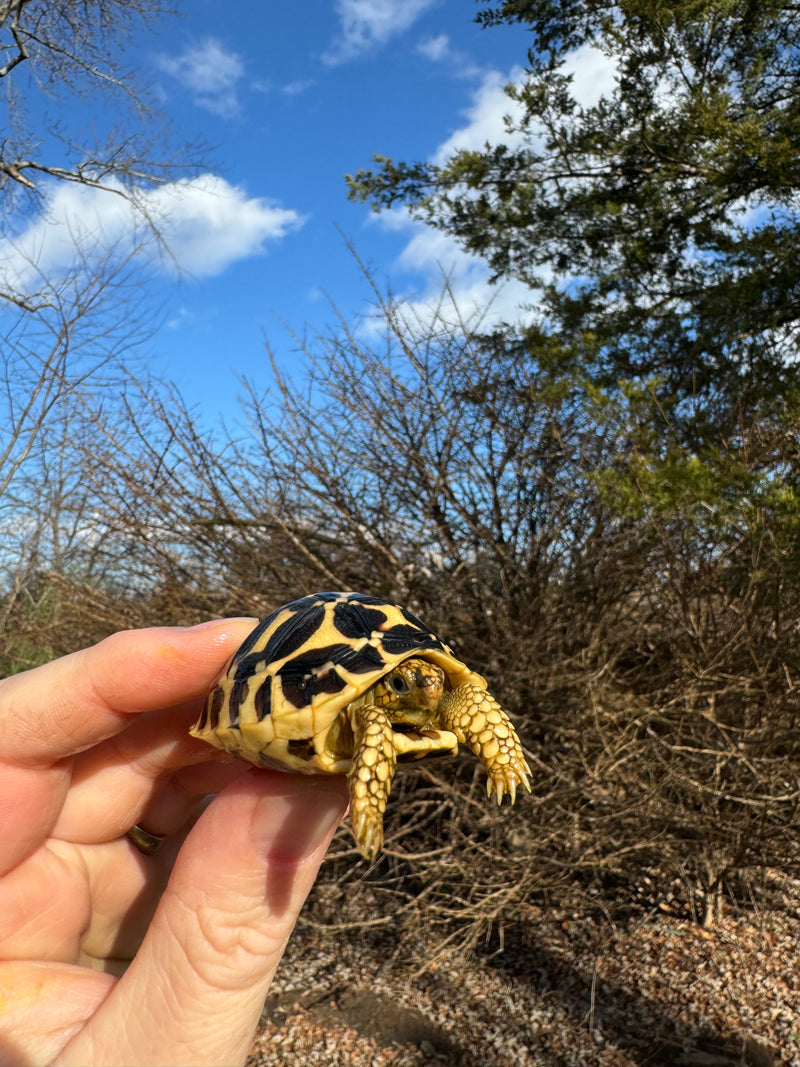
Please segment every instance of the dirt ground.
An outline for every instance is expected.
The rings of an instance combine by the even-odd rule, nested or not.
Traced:
[[[415,971],[406,954],[365,932],[336,938],[299,926],[266,1007],[248,1067],[312,1064],[393,1067],[446,1064],[468,1067],[723,1067],[800,1067],[800,916],[796,910],[726,919],[711,931],[667,913],[641,917],[622,926],[600,919],[556,915],[529,908],[492,953],[443,956]]]

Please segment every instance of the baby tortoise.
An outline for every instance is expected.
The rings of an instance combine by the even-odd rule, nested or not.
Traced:
[[[528,767],[516,732],[505,712],[487,691],[485,680],[458,660],[447,646],[408,610],[376,597],[356,593],[325,592],[295,600],[272,613],[245,640],[209,697],[191,734],[254,764],[308,773],[347,774],[350,794],[350,820],[359,851],[368,861],[375,858],[383,845],[383,816],[397,763],[457,754],[460,741],[480,757],[488,773],[487,792],[500,802],[507,792],[513,804],[519,784],[530,792]]]

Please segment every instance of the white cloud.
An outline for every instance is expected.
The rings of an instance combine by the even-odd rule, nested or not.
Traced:
[[[590,107],[596,104],[602,96],[609,95],[614,91],[617,74],[617,67],[614,61],[598,49],[590,45],[584,45],[567,56],[564,72],[573,75],[571,93],[581,107]]]
[[[469,323],[472,328],[488,328],[503,323],[529,322],[535,312],[531,306],[535,298],[530,288],[515,280],[493,285],[489,281],[489,271],[483,260],[465,253],[453,238],[420,222],[413,221],[406,209],[396,209],[374,218],[378,225],[388,230],[406,234],[410,238],[394,265],[420,279],[419,291],[407,291],[401,301],[404,315],[417,322],[448,324],[455,327],[460,323]],[[368,319],[360,331],[370,339],[381,331],[381,319]]]
[[[236,260],[263,253],[265,242],[284,237],[288,232],[302,225],[303,219],[296,211],[284,208],[272,200],[250,197],[240,188],[215,175],[207,174],[190,180],[172,183],[153,192],[150,201],[155,217],[163,220],[161,227],[167,245],[181,268],[197,276],[219,274]]]
[[[439,62],[451,55],[451,48],[449,39],[446,34],[441,34],[435,37],[422,40],[417,46],[417,52],[433,62]]]
[[[395,208],[369,218],[375,224],[406,237],[406,244],[394,263],[398,269],[418,279],[419,292],[407,292],[401,310],[413,320],[434,325],[468,323],[472,328],[529,322],[537,315],[536,292],[515,278],[495,285],[489,283],[490,272],[484,260],[465,253],[454,238],[413,219],[405,208]],[[518,147],[525,141],[536,143],[538,133],[534,125],[523,134],[515,128],[523,114],[521,106],[505,94],[504,87],[510,82],[520,83],[525,72],[517,66],[507,73],[482,70],[480,82],[474,89],[463,115],[466,121],[443,141],[429,158],[432,163],[442,164],[459,150],[482,150],[486,143]],[[596,49],[580,48],[568,57],[564,72],[573,74],[572,91],[578,103],[586,108],[596,103],[602,95],[613,92],[616,70],[612,62]],[[451,60],[458,53],[449,52],[447,38],[434,38],[417,48],[433,60]],[[382,323],[377,319],[367,321],[361,331],[369,336],[377,335]],[[543,267],[539,275],[546,281],[550,276]],[[512,119],[510,133],[504,117]]]
[[[465,110],[466,124],[455,131],[438,147],[431,161],[441,165],[458,150],[482,150],[487,142],[493,144],[504,143],[512,148],[536,139],[535,125],[525,134],[516,131],[515,127],[523,115],[523,108],[506,94],[505,87],[509,82],[520,84],[525,76],[522,67],[514,67],[506,76],[495,70],[485,72],[479,86],[474,90],[470,104]],[[597,103],[601,96],[613,92],[616,69],[614,62],[597,49],[589,46],[583,46],[570,54],[565,64],[564,73],[573,75],[572,92],[580,107],[589,107]],[[506,115],[511,119],[513,132],[508,131],[505,121]]]
[[[422,223],[414,222],[405,209],[394,209],[377,216],[377,223],[385,228],[408,235],[408,241],[396,261],[397,268],[423,278],[423,293],[408,298],[405,307],[412,316],[427,320],[449,311],[455,321],[456,310],[466,321],[483,314],[485,327],[503,322],[516,323],[530,320],[535,313],[535,292],[514,278],[496,286],[489,283],[489,270],[484,261],[465,252],[454,239]],[[525,75],[521,67],[516,67],[506,74],[495,71],[485,71],[464,112],[466,122],[443,141],[431,156],[432,163],[443,164],[458,150],[482,150],[486,144],[504,143],[513,148],[536,136],[535,128],[525,134],[515,131],[514,126],[522,117],[522,108],[504,92],[509,81],[519,83]],[[566,71],[574,74],[573,91],[581,104],[587,107],[613,88],[614,67],[598,50],[580,49],[569,58]],[[433,55],[445,56],[445,42],[435,38],[430,50]],[[444,277],[449,282],[450,296],[441,304]],[[512,133],[507,129],[506,115],[512,120]]]
[[[156,58],[160,69],[182,84],[192,94],[196,105],[224,118],[234,117],[239,111],[237,86],[245,72],[244,64],[240,57],[216,38],[208,37],[175,55],[161,55]]]
[[[9,242],[0,265],[0,287],[19,293],[35,292],[85,263],[90,266],[107,255],[124,256],[137,248],[137,255],[148,260],[165,273],[177,268],[197,277],[218,274],[238,260],[263,253],[266,242],[279,239],[302,224],[302,216],[271,201],[248,196],[244,190],[211,173],[175,182],[139,194],[140,205],[157,227],[170,254],[159,256],[155,241],[149,239],[142,215],[123,197],[111,192],[65,183],[51,185],[44,212]]]
[[[419,17],[422,13],[434,5],[436,0],[344,0],[336,0],[336,9],[340,24],[340,29],[329,50],[321,58],[329,67],[346,62],[372,49],[380,47],[393,37],[407,30]]]
[[[298,96],[306,92],[313,87],[316,83],[315,79],[308,78],[306,79],[299,79],[288,83],[282,86],[280,91],[286,96],[291,97]]]
[[[445,33],[437,36],[423,39],[416,46],[416,52],[431,62],[443,65],[454,77],[472,79],[481,78],[486,74],[485,69],[478,66],[471,60],[468,54],[453,47],[449,38]]]
[[[510,81],[517,80],[523,75],[522,68],[515,68],[506,77],[495,70],[486,72],[479,87],[474,91],[471,103],[464,113],[468,119],[467,123],[449,136],[436,150],[432,157],[433,163],[442,164],[458,150],[482,150],[487,142],[492,143],[504,142],[512,146],[523,141],[520,134],[509,135],[503,116],[510,116],[513,120],[521,117],[522,111],[519,105],[508,97],[503,87]]]

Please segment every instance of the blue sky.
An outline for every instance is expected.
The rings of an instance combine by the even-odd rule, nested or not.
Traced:
[[[229,411],[239,390],[237,374],[268,384],[265,337],[286,369],[299,362],[282,321],[300,335],[323,331],[335,321],[332,301],[348,323],[369,335],[370,293],[344,241],[349,239],[379,284],[408,299],[422,314],[441,289],[441,271],[448,272],[463,312],[469,313],[495,295],[496,317],[513,317],[526,292],[512,282],[498,295],[487,284],[487,271],[434,231],[411,223],[402,210],[380,216],[347,200],[343,175],[369,164],[374,151],[402,160],[438,158],[456,147],[475,147],[503,138],[503,115],[512,109],[502,85],[521,71],[529,36],[520,26],[481,30],[473,21],[478,6],[470,0],[315,0],[302,4],[257,4],[228,0],[223,9],[213,0],[183,0],[183,17],[156,23],[154,34],[141,35],[126,59],[139,70],[181,139],[200,138],[209,145],[202,174],[151,193],[147,205],[158,217],[182,276],[166,261],[151,261],[146,272],[147,296],[158,310],[158,328],[141,350],[154,374],[174,379],[188,401],[212,414]],[[26,220],[16,245],[45,272],[65,269],[75,254],[71,243],[77,235],[102,233],[107,241],[124,241],[132,223],[116,196],[62,185],[51,192],[46,216]],[[590,94],[609,77],[599,58],[586,57],[575,73]],[[6,256],[5,271],[18,269]]]
[[[350,324],[369,312],[369,292],[344,241],[348,238],[380,282],[413,299],[424,299],[439,281],[436,260],[445,250],[432,232],[426,240],[400,216],[394,224],[347,200],[343,175],[369,163],[374,150],[402,159],[428,158],[456,130],[466,128],[493,84],[496,110],[504,106],[499,88],[528,44],[524,31],[485,33],[471,21],[477,8],[470,0],[405,0],[347,0],[277,5],[227,4],[225,20],[219,20],[219,4],[195,0],[176,28],[171,55],[155,53],[155,78],[171,118],[182,133],[202,136],[212,147],[213,172],[261,206],[252,224],[264,235],[251,254],[242,254],[217,273],[186,280],[171,294],[167,325],[153,342],[160,361],[188,392],[206,400],[208,385],[186,379],[188,370],[212,382],[223,367],[230,368],[226,392],[236,391],[235,374],[268,375],[263,345],[265,335],[286,365],[291,363],[293,345],[279,319],[298,332],[323,330],[335,320],[331,300]],[[488,120],[495,127],[503,119],[500,111]],[[444,269],[455,269],[453,249]],[[415,234],[424,247],[409,248]],[[204,250],[198,250],[197,267],[204,261]]]

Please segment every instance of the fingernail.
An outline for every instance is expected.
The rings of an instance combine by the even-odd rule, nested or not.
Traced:
[[[255,617],[245,616],[234,617],[208,620],[198,624],[182,628],[188,632],[195,632],[232,623],[247,622],[254,625],[258,623],[259,619]]]
[[[341,783],[316,777],[307,779],[288,778],[284,789],[279,794],[264,797],[255,808],[252,827],[253,840],[269,862],[274,864],[297,865],[329,841],[345,814],[347,801],[343,778]]]

